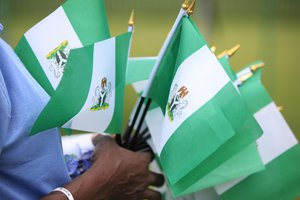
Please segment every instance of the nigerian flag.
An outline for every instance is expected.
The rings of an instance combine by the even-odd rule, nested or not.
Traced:
[[[125,34],[96,43],[92,45],[77,49],[71,50],[68,62],[66,66],[65,73],[57,89],[33,126],[31,133],[32,134],[55,127],[61,127],[79,130],[101,133],[120,133],[122,128],[122,122],[124,97],[125,77],[129,44],[131,33],[125,33]]]
[[[15,50],[17,54],[30,73],[45,90],[51,96],[57,87],[62,77],[71,49],[85,46],[110,37],[105,8],[103,0],[69,0],[25,33],[19,42]]]
[[[300,174],[299,170],[300,160],[300,146],[292,132],[275,104],[261,83],[261,75],[262,71],[260,68],[254,75],[239,87],[241,94],[245,99],[250,110],[253,112],[256,119],[262,128],[264,132],[263,136],[258,139],[257,143],[259,152],[263,161],[266,166],[266,170],[263,171],[245,178],[238,179],[216,187],[216,191],[221,195],[221,199],[231,200],[248,199],[255,199],[259,200],[264,199],[294,199],[298,196],[300,196],[300,188],[299,184]],[[248,73],[252,73],[250,69],[246,68],[237,74],[244,75],[248,70]]]
[[[157,58],[155,57],[132,57],[134,58],[129,58],[128,63],[126,79],[126,83],[127,85],[131,85],[137,94],[140,95],[143,91],[147,83],[147,81],[155,63]]]
[[[155,57],[132,57],[134,58],[129,58],[128,63],[126,80],[126,84],[133,84],[138,82],[143,81],[148,79],[151,72],[155,63],[157,58]]]
[[[164,116],[162,121],[157,121],[157,127],[161,127],[159,131],[152,135],[153,141],[159,157],[160,163],[170,185],[173,195],[179,196],[191,186],[234,156],[253,143],[262,133],[261,129],[247,108],[245,103],[241,97],[216,57],[210,50],[196,27],[190,17],[183,17],[162,60],[159,68],[155,76],[150,92],[150,97],[159,105],[158,109],[150,110],[147,115],[150,115],[155,112],[160,112]]]
[[[236,75],[229,62],[229,58],[231,58],[227,55],[222,56],[220,59],[219,57],[219,61],[222,65],[227,74],[233,82],[236,78]]]

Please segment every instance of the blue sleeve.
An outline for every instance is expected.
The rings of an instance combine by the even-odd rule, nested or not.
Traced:
[[[1,152],[5,137],[5,135],[7,131],[10,120],[11,114],[11,106],[8,94],[5,83],[4,79],[1,72],[1,66],[2,64],[0,62],[0,155],[1,153]]]

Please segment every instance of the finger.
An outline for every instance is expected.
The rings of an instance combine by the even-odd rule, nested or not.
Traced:
[[[104,135],[100,134],[96,134],[92,136],[92,142],[95,147],[97,144],[98,144],[102,137],[104,137]]]
[[[149,180],[150,185],[158,187],[161,187],[164,183],[165,179],[164,181],[164,176],[161,174],[156,173],[152,172],[150,172],[148,178],[148,182]]]
[[[162,196],[160,192],[150,189],[147,189],[147,191],[146,189],[142,195],[143,200],[144,199],[151,200],[162,200]]]
[[[153,159],[154,157],[152,152],[137,152],[137,154],[141,155],[141,156],[145,158],[143,159],[147,159],[146,160],[149,164]]]
[[[115,145],[116,145],[115,141],[111,136],[101,135],[97,137],[96,140],[96,144],[97,148],[99,146],[101,148],[105,147],[105,149],[108,144],[108,146]]]

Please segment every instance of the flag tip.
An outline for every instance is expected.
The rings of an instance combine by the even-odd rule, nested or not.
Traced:
[[[216,46],[211,46],[210,50],[211,50],[214,54],[216,50]]]
[[[132,9],[130,17],[128,21],[128,25],[130,26],[133,26],[135,24],[134,17],[134,9]]]
[[[217,55],[218,60],[219,59],[226,55],[227,55],[227,50],[224,50],[224,51]]]
[[[189,0],[185,0],[182,4],[182,9],[187,10],[189,7]]]
[[[230,57],[231,57],[239,50],[240,46],[240,44],[235,45],[234,47],[227,51],[227,55]]]
[[[217,58],[219,58],[219,59],[226,55],[229,57],[231,57],[239,50],[240,46],[240,44],[238,44],[236,45],[230,49],[229,50],[225,50],[219,54],[218,53]]]
[[[265,65],[266,64],[262,62],[262,63],[255,64],[251,66],[250,67],[251,71],[253,71],[253,72],[259,69],[264,67]]]
[[[246,74],[245,74],[239,77],[240,81],[243,83],[253,76],[253,73],[251,72]]]
[[[196,0],[193,0],[189,7],[188,6],[187,12],[189,16],[193,14],[194,12]]]

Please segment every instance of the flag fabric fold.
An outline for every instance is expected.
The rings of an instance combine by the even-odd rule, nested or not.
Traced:
[[[106,39],[110,37],[105,8],[103,0],[73,0],[66,2],[52,13],[25,33],[19,42],[15,50],[17,54],[30,73],[45,90],[50,95],[52,95],[57,87],[63,75],[68,58],[71,49],[78,48]]]
[[[262,69],[252,72],[247,67],[237,74],[253,73],[252,78],[250,78],[239,87],[241,94],[245,99],[249,110],[254,113],[255,118],[262,128],[264,132],[263,136],[257,140],[258,149],[263,162],[266,166],[265,170],[247,177],[241,178],[216,187],[216,191],[221,195],[221,199],[226,199],[230,200],[239,199],[293,199],[300,194],[300,188],[295,180],[299,180],[300,174],[295,166],[299,166],[300,162],[299,160],[300,150],[298,142],[279,111],[276,105],[264,87],[261,82]]]
[[[61,127],[79,130],[101,133],[120,133],[122,128],[122,124],[124,96],[125,78],[128,54],[129,42],[131,37],[131,33],[125,33],[125,34],[81,48],[71,50],[68,62],[65,69],[65,73],[59,86],[42,112],[39,116],[30,134],[38,133],[42,130],[46,130],[53,127]]]
[[[126,84],[133,84],[138,82],[143,81],[148,79],[151,72],[155,63],[157,58],[155,57],[132,57],[134,58],[129,58],[128,63],[127,73],[126,80]]]
[[[230,65],[229,60],[229,56],[227,55],[222,56],[220,59],[219,57],[219,61],[222,65],[227,74],[233,82],[234,81],[235,81],[237,77],[235,73]]]
[[[158,110],[156,109],[150,110],[148,114],[155,112],[163,116],[163,120],[157,122],[157,126],[162,128],[159,133],[152,133],[152,137],[164,172],[170,185],[172,193],[177,197],[191,186],[224,163],[256,140],[263,133],[253,117],[247,109],[246,105],[216,57],[212,53],[190,17],[184,17],[174,35],[165,55],[162,59],[160,67],[154,79],[149,95],[159,106]]]

